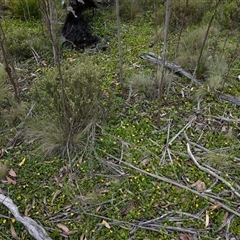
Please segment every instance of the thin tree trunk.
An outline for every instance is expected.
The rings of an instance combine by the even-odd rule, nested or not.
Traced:
[[[219,39],[221,31],[221,24],[223,20],[225,4],[224,2],[221,10],[220,19],[220,21],[219,19],[217,30],[218,30],[216,36],[214,43],[213,50],[212,58],[213,57],[214,59],[217,51],[217,50]]]
[[[6,71],[10,82],[13,87],[14,91],[14,95],[15,99],[19,104],[20,102],[20,92],[17,79],[15,72],[15,69],[11,69],[10,65],[7,59],[6,50],[4,44],[4,38],[5,38],[3,29],[0,21],[0,48],[2,52],[3,59],[4,65]],[[14,68],[14,66],[11,67]]]
[[[175,59],[177,58],[180,44],[181,37],[185,26],[186,16],[188,8],[188,0],[186,0],[184,14],[182,19],[181,26],[178,36],[176,47],[175,55]],[[167,94],[167,96],[166,100],[168,101],[169,94],[172,83],[173,75],[172,71],[169,79],[168,80],[168,84],[166,96]]]
[[[212,16],[209,22],[206,33],[205,34],[204,40],[202,45],[201,48],[198,60],[195,68],[193,76],[194,75],[195,77],[198,67],[199,67],[203,52],[205,46],[209,33],[212,23],[217,12],[218,7],[221,1],[222,0],[218,0],[218,1],[215,6],[213,15]]]
[[[176,51],[175,53],[177,57],[178,53],[180,42],[181,37],[184,27],[184,22],[186,19],[187,10],[188,6],[188,0],[186,0],[184,15],[182,19],[181,28],[179,32],[177,42]]]
[[[55,2],[52,0],[41,0],[41,5],[42,9],[45,19],[46,24],[52,44],[53,52],[54,62],[58,70],[59,77],[61,86],[61,97],[63,113],[64,120],[67,125],[69,123],[69,119],[67,109],[67,97],[65,91],[65,82],[64,78],[62,74],[61,63],[60,55],[60,51],[57,40],[56,39],[54,25],[54,20],[53,11]]]
[[[169,28],[170,15],[171,13],[172,0],[167,0],[166,5],[165,23],[164,26],[164,42],[162,54],[163,60],[163,66],[161,66],[160,72],[160,76],[158,84],[158,102],[159,100],[158,114],[157,121],[160,122],[161,110],[161,104],[163,96],[163,82],[165,67],[165,61],[167,53],[168,34]]]
[[[119,57],[119,78],[121,86],[122,95],[123,99],[126,95],[124,87],[123,76],[123,61],[122,52],[121,35],[121,26],[120,22],[119,7],[119,0],[116,0],[116,12],[117,28],[118,43]]]

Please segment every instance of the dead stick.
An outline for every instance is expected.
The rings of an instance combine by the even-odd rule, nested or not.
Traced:
[[[188,123],[174,136],[168,143],[169,144],[170,144],[182,133],[191,126],[192,122],[196,120],[196,115],[193,115]]]
[[[202,166],[198,163],[196,159],[192,153],[190,148],[190,144],[188,142],[187,145],[187,151],[190,157],[198,168],[203,171],[218,179],[219,180],[230,188],[238,198],[240,198],[240,194],[237,192],[235,188],[233,188],[231,184],[223,178],[222,177],[218,175],[214,172],[209,169]]]
[[[168,70],[181,77],[185,77],[198,85],[202,85],[203,84],[190,73],[183,69],[181,66],[165,60],[165,62],[163,62],[163,58],[155,53],[150,52],[146,54],[139,57],[145,60],[154,64],[161,65],[167,68]],[[217,93],[220,99],[231,103],[236,105],[240,106],[240,99],[239,97],[226,94],[223,94],[217,91]]]
[[[211,203],[216,204],[229,212],[230,212],[239,217],[240,217],[240,213],[232,209],[223,203],[214,199],[203,193],[199,192],[184,185],[166,177],[160,176],[146,171],[136,167],[133,165],[129,163],[122,161],[122,165],[123,164],[141,173],[152,177],[159,180],[173,185],[186,190],[194,194],[204,198],[211,202]]]
[[[32,219],[28,217],[21,214],[18,210],[18,208],[14,203],[11,198],[8,197],[2,194],[0,194],[0,203],[2,204],[9,209],[17,221],[18,221],[23,224],[26,229],[27,229],[29,233],[34,239],[39,240],[53,240],[49,237],[48,237],[46,232],[44,228],[39,225]]]

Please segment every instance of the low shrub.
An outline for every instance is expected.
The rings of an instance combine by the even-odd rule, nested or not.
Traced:
[[[92,66],[91,62],[85,62],[75,61],[74,64],[64,63],[62,66],[62,76],[64,80],[64,88],[61,84],[58,71],[56,68],[49,69],[44,75],[43,79],[36,82],[32,93],[32,98],[36,102],[35,117],[29,121],[26,133],[27,139],[31,141],[35,141],[39,145],[39,149],[46,154],[65,154],[69,151],[73,152],[85,146],[89,134],[93,126],[98,122],[102,121],[107,114],[110,114],[108,94],[103,91],[100,78],[96,66]]]

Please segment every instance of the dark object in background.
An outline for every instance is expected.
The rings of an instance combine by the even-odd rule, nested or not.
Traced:
[[[84,17],[83,13],[85,9],[91,8],[95,8],[96,6],[94,0],[69,0],[68,13],[63,27],[62,32],[64,38],[64,42],[63,45],[65,46],[69,46],[72,48],[80,50],[84,50],[85,46],[90,46],[97,43],[100,39],[96,36],[92,34],[91,30],[88,23],[84,18]]]

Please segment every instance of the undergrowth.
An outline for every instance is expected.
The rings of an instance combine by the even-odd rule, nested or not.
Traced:
[[[66,105],[63,105],[61,96],[62,90],[57,69],[51,63],[50,53],[44,54],[40,45],[39,50],[41,57],[37,62],[28,51],[23,60],[16,63],[20,75],[23,106],[21,116],[15,125],[1,115],[1,133],[6,141],[2,141],[1,162],[16,172],[16,185],[2,181],[0,187],[3,192],[14,200],[20,211],[44,226],[52,239],[223,239],[236,238],[240,235],[239,198],[239,109],[235,104],[219,99],[219,93],[239,96],[240,90],[236,77],[240,67],[239,57],[236,56],[239,34],[228,37],[226,32],[221,32],[215,49],[217,26],[213,27],[206,44],[197,75],[203,86],[195,85],[185,78],[166,72],[164,76],[164,99],[161,104],[160,121],[157,117],[159,112],[159,103],[157,97],[157,84],[160,76],[159,69],[138,57],[147,52],[161,52],[161,43],[156,41],[162,37],[157,34],[156,17],[163,13],[150,14],[153,1],[141,1],[142,5],[149,4],[148,9],[134,10],[121,8],[123,19],[121,32],[123,51],[123,76],[128,94],[127,99],[122,99],[118,77],[119,69],[118,49],[115,20],[112,13],[114,6],[95,13],[92,26],[97,35],[110,37],[107,51],[92,55],[87,50],[83,53],[62,49],[62,73],[65,81]],[[201,1],[194,7],[190,0],[190,9],[186,14],[187,24],[194,18],[196,25],[184,28],[177,56],[174,50],[179,37],[175,33],[181,23],[174,5],[172,22],[176,23],[170,33],[167,60],[177,63],[193,74],[206,29],[206,19],[209,13]],[[12,216],[1,204],[0,231],[0,239],[12,239],[15,233],[19,239],[30,239],[28,232]],[[29,22],[22,25],[28,24],[29,34],[41,28],[41,22]],[[6,111],[6,95],[0,93],[1,111]],[[5,27],[6,34],[10,35],[13,27]],[[183,13],[183,0],[175,5],[181,5],[180,17]],[[63,106],[67,107],[67,118],[63,114]],[[10,87],[5,80],[1,86]],[[16,139],[9,147],[10,138]],[[23,75],[20,70],[28,70]],[[14,50],[16,59],[19,53]],[[10,26],[14,20],[9,19]],[[22,133],[15,138],[18,131]],[[5,73],[0,69],[1,76]],[[138,0],[131,3],[138,4]]]

